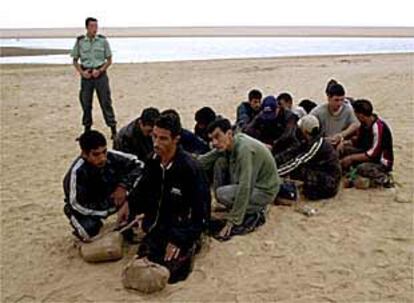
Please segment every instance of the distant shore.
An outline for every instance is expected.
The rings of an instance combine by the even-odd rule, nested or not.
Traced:
[[[330,59],[332,60],[339,59],[341,63],[346,63],[357,57],[362,60],[366,57],[391,57],[395,56],[397,58],[402,55],[406,55],[414,57],[414,52],[406,52],[402,53],[394,52],[388,52],[386,53],[371,53],[349,54],[332,54],[310,55],[302,55],[263,57],[226,58],[205,59],[195,60],[183,60],[161,61],[145,62],[123,63],[119,63],[115,62],[114,65],[157,64],[171,64],[173,65],[179,63],[205,63],[224,62],[229,61],[233,62],[256,61],[282,61],[286,60],[313,59],[317,60],[320,59]],[[48,63],[2,63],[0,66],[5,67],[21,68],[34,67],[47,68],[45,67],[71,65],[71,63],[60,64],[58,63],[54,64]],[[47,49],[40,49],[43,53],[40,55],[54,55]],[[70,50],[67,50],[60,54],[69,54]],[[16,53],[12,56],[25,56]]]
[[[227,26],[225,27],[115,27],[101,28],[100,32],[105,35],[112,37],[216,37],[414,37],[414,27],[333,27],[311,26]],[[84,33],[84,28],[34,28],[30,29],[0,29],[0,37],[4,39],[39,38],[71,38]]]
[[[36,56],[51,55],[64,54],[68,54],[70,50],[64,49],[46,49],[48,48],[39,49],[20,47],[0,47],[0,57],[22,56]]]

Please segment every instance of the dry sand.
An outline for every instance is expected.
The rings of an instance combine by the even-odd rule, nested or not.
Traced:
[[[272,207],[267,223],[255,233],[224,243],[212,241],[210,251],[197,260],[194,271],[187,281],[174,285],[155,295],[145,296],[124,290],[119,276],[127,259],[107,264],[88,265],[78,257],[68,223],[62,212],[63,205],[61,180],[78,151],[75,139],[81,130],[78,99],[79,79],[71,66],[1,66],[1,206],[2,302],[93,302],[183,301],[242,302],[275,301],[284,302],[412,302],[413,296],[413,98],[414,54],[233,60],[115,65],[109,71],[117,116],[121,125],[136,117],[145,106],[174,107],[180,111],[186,127],[192,128],[193,111],[204,105],[209,105],[219,112],[233,119],[236,105],[244,98],[251,87],[260,87],[267,95],[285,90],[292,92],[296,100],[307,97],[324,102],[325,83],[333,77],[344,83],[350,96],[373,99],[375,107],[393,128],[395,143],[395,176],[397,187],[393,190],[342,190],[335,199],[313,204],[321,210],[319,216],[307,218],[288,207]],[[95,126],[109,134],[95,102]]]

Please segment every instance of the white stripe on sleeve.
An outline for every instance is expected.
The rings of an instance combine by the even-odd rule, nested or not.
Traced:
[[[372,157],[374,154],[374,153],[379,146],[378,145],[380,144],[379,139],[379,130],[378,121],[376,121],[373,126],[373,142],[371,148],[366,152],[368,156],[368,157]]]
[[[80,213],[87,216],[89,215],[93,215],[102,217],[106,217],[108,215],[108,211],[99,211],[91,209],[86,208],[80,204],[79,203],[77,199],[77,171],[84,163],[84,161],[81,157],[75,164],[72,169],[71,172],[70,181],[69,200],[71,207]]]

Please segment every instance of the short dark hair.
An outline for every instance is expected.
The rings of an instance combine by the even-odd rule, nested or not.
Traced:
[[[216,119],[216,114],[212,108],[208,107],[202,107],[202,108],[198,110],[195,114],[195,121],[198,123],[202,123],[207,125]]]
[[[159,110],[157,108],[151,107],[147,107],[149,108],[145,108],[142,112],[140,118],[139,118],[143,125],[147,125],[152,126],[154,125],[156,120],[159,118],[160,114]]]
[[[162,110],[161,115],[172,115],[176,116],[181,122],[181,119],[179,113],[174,109],[167,109],[163,111]]]
[[[328,94],[328,92],[329,88],[333,85],[338,84],[338,82],[334,79],[330,79],[327,83],[325,91],[326,94]]]
[[[217,128],[218,128],[224,133],[231,129],[233,129],[229,120],[225,118],[219,118],[209,124],[207,128],[207,133],[210,134]]]
[[[278,103],[279,102],[282,100],[289,102],[292,102],[293,101],[292,97],[289,93],[285,92],[280,94],[279,94],[276,99]]]
[[[91,150],[106,146],[107,142],[104,135],[98,131],[94,130],[91,130],[84,132],[78,139],[81,150],[87,153],[89,153]]]
[[[260,99],[261,101],[262,97],[262,93],[257,89],[255,89],[251,90],[248,94],[248,101],[250,101],[254,99]]]
[[[309,99],[302,99],[298,105],[298,106],[302,107],[306,112],[308,114],[318,105],[313,101]]]
[[[371,116],[373,113],[373,108],[372,104],[369,100],[365,99],[358,99],[353,102],[352,105],[355,113],[358,113],[363,115],[367,117]]]
[[[335,83],[331,85],[328,85],[326,89],[326,94],[328,97],[339,96],[345,96],[345,91],[344,87],[340,84],[339,83]]]
[[[88,27],[89,23],[92,22],[97,22],[98,20],[96,18],[92,17],[87,17],[85,21],[85,27]]]
[[[155,126],[165,129],[170,131],[173,138],[181,134],[182,129],[179,115],[178,114],[175,110],[167,110],[163,112],[162,112],[160,116],[155,122]]]

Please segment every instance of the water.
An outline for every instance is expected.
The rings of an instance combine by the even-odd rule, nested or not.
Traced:
[[[295,38],[239,38],[215,37],[217,38],[109,38],[113,54],[113,60],[117,63],[158,62],[190,60],[222,59],[235,58],[253,58],[322,55],[357,54],[414,52],[414,38]],[[6,46],[38,48],[71,49],[76,39],[0,39],[1,46]],[[0,57],[0,64],[12,63],[71,64],[70,55],[48,55],[46,56]]]

